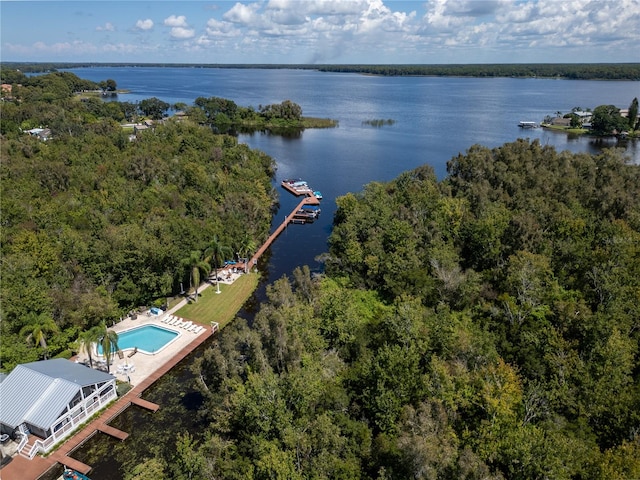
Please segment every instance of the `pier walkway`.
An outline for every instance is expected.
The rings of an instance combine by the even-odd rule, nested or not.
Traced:
[[[249,266],[253,266],[256,265],[258,260],[275,240],[293,220],[296,213],[305,205],[319,205],[320,201],[312,193],[306,193],[306,195],[294,209],[276,229],[269,237],[266,241],[256,252],[250,261]]]

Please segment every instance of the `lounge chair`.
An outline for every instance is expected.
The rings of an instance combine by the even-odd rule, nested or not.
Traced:
[[[182,328],[186,330],[189,330],[193,324],[193,322],[191,321],[187,321],[183,323]]]
[[[128,354],[128,358],[129,358],[136,354],[138,350],[136,346],[133,351]]]
[[[199,334],[203,331],[204,331],[205,328],[202,326],[197,326],[197,327],[194,331],[195,334]]]
[[[117,350],[117,354],[120,359],[123,359],[124,357],[124,355],[122,351],[121,350]]]
[[[174,317],[169,323],[169,325],[176,325],[179,321],[180,320],[179,317]]]
[[[195,332],[198,327],[198,325],[196,324],[192,324],[187,330],[190,332]]]

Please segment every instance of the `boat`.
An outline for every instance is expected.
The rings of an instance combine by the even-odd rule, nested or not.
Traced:
[[[295,195],[300,196],[300,195],[311,194],[312,192],[311,188],[308,186],[307,182],[299,179],[286,179],[282,181],[281,185]]]
[[[522,128],[535,128],[538,126],[536,122],[528,121],[520,121],[518,126]]]
[[[311,221],[315,219],[317,217],[317,213],[316,212],[306,211],[303,209],[299,209],[293,216],[293,218],[303,219]]]
[[[83,474],[72,469],[66,468],[65,469],[61,478],[64,480],[90,480],[90,478]]]
[[[318,200],[322,200],[322,195],[320,191],[314,191],[313,194]]]
[[[321,208],[317,205],[311,205],[307,204],[302,206],[301,210],[309,212],[314,213],[315,217],[321,213]]]

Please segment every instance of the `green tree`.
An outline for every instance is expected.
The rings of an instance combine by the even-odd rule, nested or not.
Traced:
[[[99,337],[98,341],[102,349],[103,355],[105,359],[107,366],[107,372],[110,372],[110,367],[111,361],[113,354],[119,350],[118,343],[118,335],[115,331],[108,329],[104,322],[99,328]]]
[[[257,242],[246,232],[244,232],[238,244],[237,245],[238,253],[248,261],[250,260],[250,256],[257,250]],[[247,272],[250,267],[249,265],[246,265]]]
[[[177,480],[193,480],[203,478],[203,472],[207,459],[199,452],[198,443],[188,431],[183,434],[179,434],[176,443],[176,453],[170,467],[174,474],[173,478]]]
[[[24,337],[28,343],[32,344],[39,345],[42,350],[42,354],[46,360],[49,354],[49,348],[47,342],[47,336],[59,331],[58,325],[54,321],[48,314],[42,313],[38,315],[34,313],[29,313],[27,320],[27,324],[20,331],[20,335]]]
[[[200,251],[195,250],[190,252],[189,256],[182,260],[182,264],[189,270],[190,288],[195,289],[194,300],[196,303],[198,299],[198,290],[200,283],[200,273],[202,272],[206,275],[208,275],[210,268],[208,262],[202,259],[202,255]]]
[[[628,112],[628,117],[629,129],[633,130],[637,129],[638,120],[639,104],[636,96],[632,101],[629,107]]]
[[[117,90],[117,85],[115,80],[111,79],[107,79],[99,82],[99,85],[103,92],[113,92]]]
[[[619,108],[618,108],[613,105],[600,105],[594,109],[592,120],[592,128],[595,133],[603,135],[610,135],[615,131],[619,133],[620,132],[627,129],[628,125],[628,120],[621,116]]]
[[[93,368],[93,356],[92,356],[94,345],[97,344],[101,337],[101,331],[100,327],[94,327],[81,333],[78,338],[78,343],[80,352],[86,353],[90,363],[90,367]]]
[[[166,478],[166,472],[165,474],[166,464],[162,459],[156,458],[146,459],[141,463],[133,468],[130,472],[125,474],[125,480],[157,480]]]
[[[159,99],[155,97],[150,98],[142,100],[139,104],[139,108],[141,112],[145,115],[157,120],[162,119],[166,111],[170,108],[170,104]]]
[[[234,255],[231,248],[221,242],[217,235],[214,235],[205,251],[205,262],[213,267],[215,272],[217,292],[215,292],[220,294],[218,278],[218,269],[225,260],[225,257]]]
[[[570,127],[573,128],[580,128],[582,127],[582,123],[579,116],[575,114],[570,114]]]

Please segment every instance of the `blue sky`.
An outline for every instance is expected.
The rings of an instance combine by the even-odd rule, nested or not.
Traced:
[[[0,58],[4,61],[132,62],[321,64],[326,63],[518,63],[541,62],[640,62],[640,0],[438,0],[416,1],[370,0],[163,1],[130,0],[126,1],[13,1],[1,0]]]

